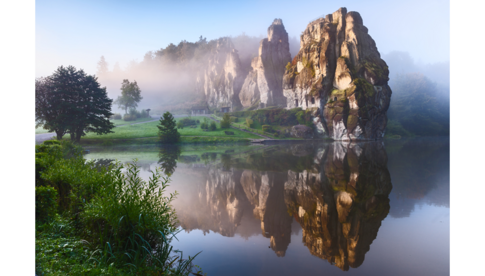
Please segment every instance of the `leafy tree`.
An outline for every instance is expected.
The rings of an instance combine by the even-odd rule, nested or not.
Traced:
[[[81,137],[88,132],[94,132],[97,134],[104,134],[112,132],[111,129],[115,126],[110,121],[112,100],[107,97],[106,87],[101,88],[96,77],[86,74],[82,69],[78,70],[72,66],[65,67],[61,66],[51,76],[36,80],[36,125],[43,125],[45,129],[56,132],[59,141],[65,133],[70,133],[72,141],[79,142]]]
[[[174,118],[170,112],[166,112],[160,120],[160,125],[157,126],[159,130],[159,133],[158,133],[160,140],[161,143],[174,143],[178,142],[180,138],[180,134],[177,129],[176,127],[176,123]]]
[[[108,74],[108,64],[105,59],[104,56],[101,56],[99,63],[98,61],[97,70],[98,68],[97,74],[98,76],[102,76],[106,75],[107,72]]]
[[[121,96],[117,96],[119,97],[115,100],[115,102],[120,108],[124,106],[125,112],[126,115],[128,108],[136,108],[138,103],[142,100],[141,94],[141,90],[138,86],[136,81],[130,83],[128,79],[124,79],[122,83],[121,92],[122,90]]]
[[[221,128],[228,128],[230,127],[231,119],[229,113],[224,113],[223,118],[220,123]]]

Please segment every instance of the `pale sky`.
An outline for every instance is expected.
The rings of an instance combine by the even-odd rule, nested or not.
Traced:
[[[237,36],[243,32],[254,36],[265,35],[274,18],[281,18],[290,37],[299,36],[309,22],[319,17],[333,12],[342,7],[346,7],[348,11],[358,11],[382,55],[394,50],[409,52],[416,62],[426,63],[445,62],[450,60],[450,14],[449,1],[428,0],[392,1],[371,0],[367,1],[323,1],[319,0],[293,1],[282,0],[278,1],[159,1],[85,0],[81,1],[37,0],[35,4],[35,77],[51,75],[59,65],[73,65],[84,70],[89,74],[95,74],[97,61],[104,55],[111,69],[117,61],[123,69],[130,60],[141,61],[147,51],[164,48],[170,43],[178,44],[183,39],[194,43],[201,35],[210,40],[225,36]]]

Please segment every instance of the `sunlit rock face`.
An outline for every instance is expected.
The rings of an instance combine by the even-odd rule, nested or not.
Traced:
[[[391,92],[388,82],[389,71],[386,63],[381,59],[374,40],[368,33],[368,29],[363,24],[363,20],[358,12],[347,12],[346,8],[342,8],[332,14],[328,14],[325,18],[320,18],[310,23],[300,37],[300,50],[285,72],[283,79],[283,93],[287,100],[287,108],[300,107],[304,109],[314,109],[315,123],[318,135],[322,137],[327,136],[337,140],[375,140],[383,137],[387,121],[386,113],[390,103]]]
[[[208,105],[215,108],[226,107],[230,107],[233,112],[242,106],[239,99],[239,95],[244,79],[238,54],[230,38],[219,38],[217,42],[216,46],[209,55],[208,59],[208,63],[205,69],[196,77],[196,89],[199,94],[203,94]]]
[[[323,169],[319,170],[306,170],[299,173],[292,171],[288,171],[288,180],[285,184],[285,200],[288,210],[303,228],[303,242],[309,249],[312,254],[326,260],[344,270],[358,267],[363,263],[366,252],[370,249],[370,245],[377,235],[381,222],[387,215],[390,208],[388,196],[392,188],[391,180],[387,167],[387,156],[382,143],[348,144],[332,143],[324,152],[320,163]]]
[[[246,77],[243,87],[240,94],[240,99],[243,107],[248,107],[258,105],[257,107],[277,106],[286,107],[286,99],[283,95],[282,84],[283,77],[287,63],[291,62],[291,56],[289,49],[288,34],[285,29],[281,19],[275,19],[272,24],[268,29],[268,38],[263,39],[260,43],[259,52],[258,56],[253,59],[251,65],[252,69]]]

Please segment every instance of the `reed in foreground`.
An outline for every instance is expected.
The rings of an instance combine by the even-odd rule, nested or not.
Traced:
[[[165,195],[169,180],[158,168],[146,182],[140,176],[140,171],[135,161],[124,166],[120,163],[88,162],[78,153],[80,149],[67,142],[55,142],[36,146],[36,234],[36,274],[41,275],[134,275],[188,275],[193,269],[192,261],[196,256],[183,260],[181,252],[174,250],[170,244],[177,232],[175,225],[176,215],[171,203],[176,194]]]

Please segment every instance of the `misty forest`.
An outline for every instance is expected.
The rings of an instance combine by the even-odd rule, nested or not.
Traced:
[[[361,13],[343,7],[312,19],[298,36],[290,36],[282,18],[277,18],[258,28],[267,34],[258,36],[245,34],[207,39],[203,34],[195,41],[184,40],[148,50],[139,62],[134,55],[126,66],[102,53],[98,54],[95,73],[76,64],[60,64],[49,74],[35,78],[35,233],[35,274],[39,275],[314,275],[318,274],[387,275],[446,275],[449,271],[449,156],[450,108],[449,61],[426,63],[415,59],[406,50],[394,50],[381,53]],[[426,236],[427,231],[433,231],[433,237]]]

